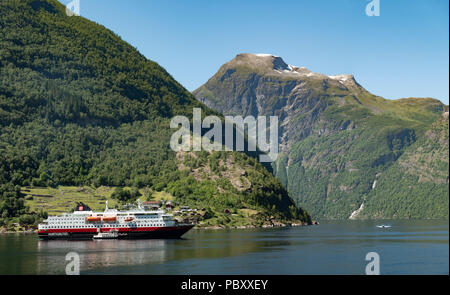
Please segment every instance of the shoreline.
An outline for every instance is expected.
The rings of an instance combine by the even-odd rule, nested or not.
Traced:
[[[250,225],[240,226],[234,226],[230,227],[217,225],[217,226],[196,226],[191,229],[193,230],[216,230],[239,229],[256,229],[261,228],[259,229],[276,228],[282,228],[297,227],[315,225],[319,225],[319,222],[315,221],[314,221],[310,224],[302,224],[298,223],[286,224],[274,224],[259,226]],[[0,231],[0,235],[3,234],[34,234],[38,232],[38,231],[39,230],[35,229],[28,230],[12,231]]]
[[[319,222],[315,221],[314,221],[310,224],[299,224],[295,223],[291,224],[275,224],[259,226],[248,225],[242,226],[235,226],[229,227],[217,225],[218,226],[196,226],[192,229],[194,230],[214,230],[221,229],[219,230],[226,229],[255,229],[259,228],[263,229],[272,228],[280,228],[299,227],[304,226],[319,225]]]
[[[0,235],[7,234],[36,234],[39,232],[36,230],[29,230],[25,231],[8,231],[0,232]]]

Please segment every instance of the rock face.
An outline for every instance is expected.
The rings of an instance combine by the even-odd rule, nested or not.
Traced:
[[[439,153],[435,164],[427,163],[424,168],[434,164],[441,173],[428,173],[414,183],[393,183],[384,176],[405,152],[425,144],[422,139],[431,136],[428,131],[435,121],[446,116],[447,107],[437,100],[429,98],[413,98],[390,100],[371,94],[356,81],[352,74],[329,76],[313,72],[303,67],[289,65],[282,58],[268,54],[239,54],[232,60],[223,65],[210,80],[193,92],[198,100],[225,115],[278,116],[280,153],[273,166],[275,174],[288,189],[290,194],[316,218],[348,218],[365,200],[369,200],[359,216],[372,217],[398,217],[407,218],[415,216],[430,217],[448,217],[448,213],[432,213],[444,211],[438,208],[448,208],[448,186],[439,186],[448,175],[448,160]],[[388,209],[380,205],[376,192],[382,189],[392,198],[399,200],[395,208]],[[416,193],[408,201],[404,190],[399,197],[395,195],[396,188],[406,185],[415,188]],[[419,204],[424,202],[425,194],[435,194],[432,204],[425,211]],[[422,191],[422,183],[433,183],[434,187]],[[443,149],[448,151],[448,141],[440,140]],[[411,210],[411,202],[418,207]],[[428,146],[433,150],[438,146]]]
[[[280,132],[282,136],[279,141],[284,150],[295,142],[308,136],[312,127],[329,103],[326,99],[331,95],[354,89],[362,89],[352,75],[327,76],[313,72],[303,67],[299,67],[286,64],[281,57],[265,54],[239,54],[232,60],[221,67],[217,74],[204,85],[194,92],[196,98],[211,108],[219,111],[226,115],[256,116],[261,115],[275,115],[279,117]],[[352,128],[352,124],[344,123],[344,128]],[[332,88],[334,92],[328,93],[328,88]],[[321,132],[328,132],[328,129]]]

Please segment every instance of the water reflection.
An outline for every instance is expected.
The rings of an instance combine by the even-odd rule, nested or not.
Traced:
[[[38,241],[37,246],[38,254],[37,269],[37,273],[64,273],[66,263],[65,258],[66,254],[70,252],[75,252],[79,254],[80,258],[80,270],[81,272],[96,268],[97,269],[113,267],[117,267],[155,263],[160,263],[167,260],[167,240],[97,240],[93,241]]]

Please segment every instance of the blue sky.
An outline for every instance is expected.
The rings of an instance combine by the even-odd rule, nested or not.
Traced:
[[[369,0],[174,0],[80,0],[81,15],[103,25],[112,30],[134,46],[148,58],[157,62],[190,91],[194,90],[208,80],[222,64],[233,58],[239,53],[270,53],[280,56],[289,64],[306,67],[315,72],[331,75],[346,73],[354,74],[357,81],[374,94],[393,99],[404,97],[433,97],[449,104],[449,0],[380,0],[380,16],[369,17],[364,13]],[[65,4],[71,1],[60,0]]]

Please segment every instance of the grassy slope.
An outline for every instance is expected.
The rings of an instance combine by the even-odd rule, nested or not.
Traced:
[[[50,215],[56,215],[65,212],[72,212],[78,202],[82,202],[88,205],[92,210],[104,210],[106,199],[109,203],[109,207],[114,208],[117,204],[116,200],[112,199],[111,195],[114,190],[114,187],[101,187],[97,188],[70,186],[60,186],[56,188],[46,188],[42,187],[26,188],[21,189],[26,196],[26,200],[25,204],[30,207],[30,211],[38,212],[42,210],[46,212]]]

